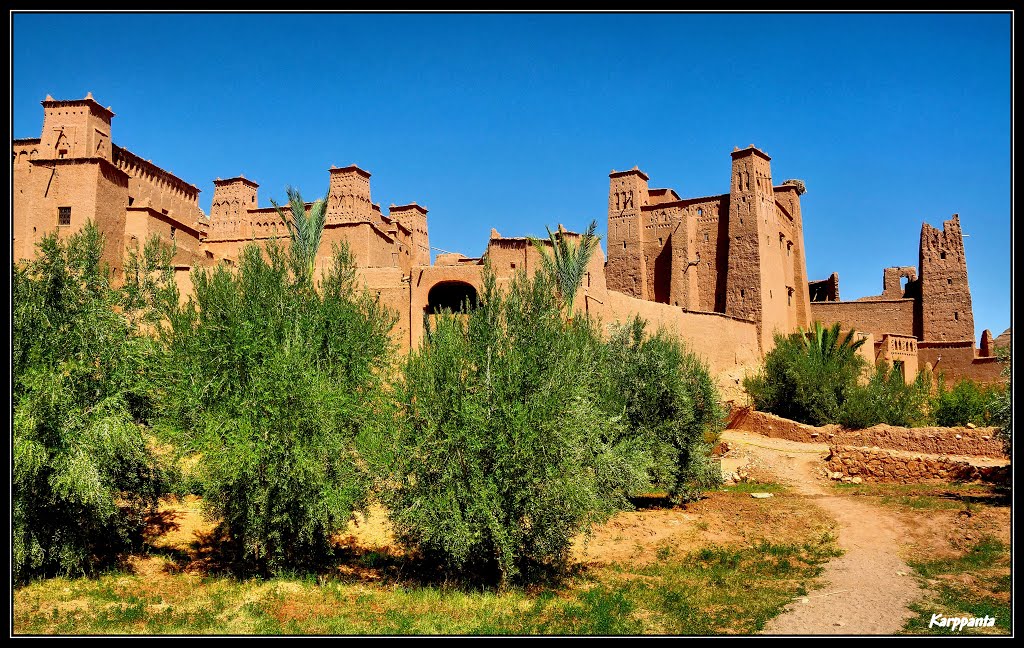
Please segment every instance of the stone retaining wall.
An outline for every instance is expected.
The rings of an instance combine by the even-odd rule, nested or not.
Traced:
[[[973,465],[967,461],[944,456],[927,457],[905,453],[894,453],[882,449],[835,445],[830,447],[830,454],[826,459],[826,465],[833,479],[856,478],[866,482],[888,482],[909,483],[933,480],[950,481],[985,481],[997,483],[1008,483],[1010,478],[1010,465]]]

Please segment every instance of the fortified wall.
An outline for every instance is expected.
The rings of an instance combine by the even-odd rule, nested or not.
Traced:
[[[773,182],[769,156],[753,146],[732,151],[727,193],[686,199],[670,188],[650,188],[648,176],[638,168],[609,174],[607,258],[599,250],[592,259],[575,308],[609,324],[639,316],[679,336],[707,361],[728,396],[738,393],[741,376],[757,367],[777,333],[790,334],[818,319],[859,329],[888,358],[900,357],[910,371],[917,359],[967,375],[999,366],[975,357],[970,297],[958,218],[946,224],[941,232],[924,226],[919,276],[910,267],[885,270],[883,293],[876,298],[841,303],[837,275],[815,283],[807,280],[800,197],[804,190],[802,181]],[[104,257],[118,278],[126,252],[154,235],[176,246],[175,271],[183,296],[191,292],[190,272],[197,268],[237,264],[242,247],[286,238],[287,230],[274,206],[260,206],[258,183],[241,175],[215,181],[209,215],[198,207],[199,188],[111,141],[113,112],[89,95],[79,100],[44,99],[41,137],[12,141],[13,180],[12,251],[15,262],[32,257],[42,236],[55,230],[64,238],[92,219],[105,234]],[[348,243],[364,285],[399,316],[393,336],[403,350],[421,342],[428,319],[441,310],[473,302],[481,289],[484,266],[489,262],[500,285],[540,267],[539,253],[527,237],[503,237],[493,230],[481,257],[444,253],[431,262],[427,209],[419,204],[390,205],[386,214],[371,196],[371,173],[355,165],[329,168],[325,229],[317,265],[322,273],[336,244]],[[557,236],[580,236],[560,228]]]
[[[921,230],[918,267],[892,267],[883,269],[882,294],[849,301],[839,301],[838,275],[833,273],[828,280],[810,282],[812,318],[828,325],[838,322],[844,327],[870,333],[874,339],[876,358],[902,367],[907,382],[914,379],[918,369],[928,369],[952,381],[968,378],[985,382],[1001,381],[1001,365],[996,356],[991,331],[983,331],[981,348],[975,347],[973,314],[962,231],[959,216],[955,213],[940,230],[924,223]]]

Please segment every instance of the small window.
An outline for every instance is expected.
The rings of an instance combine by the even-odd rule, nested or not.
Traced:
[[[702,208],[698,208],[697,210],[697,214],[698,216],[702,216],[703,215],[703,211]]]
[[[71,222],[71,207],[58,207],[58,226],[70,226]]]
[[[952,285],[952,280],[951,278],[947,278],[947,285]]]
[[[959,314],[958,312],[954,312],[954,317],[955,321],[958,321],[959,319]]]
[[[940,259],[946,259],[946,254],[943,250],[943,252],[940,252]]]
[[[625,251],[626,248],[626,241],[623,241],[622,246]]]
[[[658,239],[658,243],[659,247],[663,246],[663,237],[659,237]]]
[[[704,241],[707,242],[709,241],[709,235],[708,233],[704,233]]]
[[[745,291],[746,290],[742,289],[740,291],[741,298],[745,297]]]
[[[128,206],[132,206],[134,202],[134,197],[130,196],[128,198]]]
[[[513,270],[516,268],[516,263],[512,261],[510,265]]]
[[[172,226],[170,229],[170,236],[171,240],[175,240],[176,231],[176,227]]]

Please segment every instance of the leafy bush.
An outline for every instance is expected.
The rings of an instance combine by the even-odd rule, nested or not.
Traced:
[[[927,415],[926,411],[931,385],[931,375],[924,371],[920,371],[912,384],[905,383],[904,375],[894,366],[889,367],[884,363],[879,363],[869,381],[866,385],[855,385],[847,392],[847,397],[842,406],[838,421],[843,426],[850,429],[860,429],[883,423],[891,425],[906,426],[918,425],[926,421]]]
[[[677,340],[661,331],[652,336],[644,336],[645,322],[638,317],[628,324],[615,327],[606,345],[606,365],[607,379],[603,396],[609,411],[623,417],[627,437],[641,440],[650,461],[650,485],[667,489],[671,499],[681,501],[695,498],[703,491],[721,484],[721,470],[711,459],[710,452],[724,422],[716,388],[706,366]]]
[[[622,423],[604,412],[596,390],[600,380],[601,343],[594,324],[585,318],[565,323],[561,318],[551,277],[539,272],[532,280],[517,274],[505,295],[496,289],[494,275],[487,269],[479,306],[465,315],[440,314],[421,346],[407,358],[399,391],[404,410],[394,443],[390,485],[383,495],[399,540],[446,568],[509,582],[525,580],[565,565],[572,538],[626,503],[625,495],[645,481],[646,464],[640,442],[624,438]]]
[[[745,378],[743,385],[757,409],[808,424],[819,425],[836,422],[849,392],[856,386],[857,380],[865,361],[855,352],[864,340],[852,340],[852,331],[841,339],[838,323],[826,329],[818,322],[810,333],[801,332],[789,336],[775,335],[775,346],[765,357],[764,366],[758,374]]]
[[[993,425],[998,403],[998,397],[1006,389],[1001,386],[988,386],[969,380],[961,380],[950,389],[946,388],[945,381],[940,379],[936,392],[931,401],[931,412],[936,425],[943,426],[963,426],[969,423],[980,426]]]
[[[365,500],[370,479],[362,453],[380,435],[380,383],[390,358],[389,332],[395,321],[376,301],[355,291],[353,261],[346,247],[336,251],[318,292],[305,277],[292,275],[284,249],[270,243],[264,256],[255,244],[243,249],[237,273],[224,268],[193,272],[194,297],[183,307],[169,309],[170,327],[165,333],[170,355],[166,377],[164,428],[181,451],[199,458],[196,475],[205,502],[219,521],[225,555],[236,574],[314,570],[330,552],[330,535],[346,526],[352,513]]]
[[[13,409],[12,534],[12,576],[20,583],[38,575],[92,573],[113,561],[119,552],[138,542],[146,514],[151,511],[167,483],[138,421],[150,407],[144,379],[147,360],[152,356],[152,341],[140,335],[123,315],[135,316],[136,311],[123,303],[122,294],[111,287],[111,273],[101,259],[104,239],[92,222],[62,243],[54,233],[40,241],[35,259],[23,266],[14,266],[12,274],[12,398]]]
[[[1010,349],[1006,347],[998,347],[997,354],[1003,364],[1001,375],[1005,380],[1005,387],[995,395],[992,405],[992,424],[998,427],[998,435],[1002,442],[1007,456],[1012,456],[1012,401]]]

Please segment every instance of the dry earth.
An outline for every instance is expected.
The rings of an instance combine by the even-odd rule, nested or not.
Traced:
[[[826,444],[805,444],[732,430],[724,433],[723,439],[747,452],[755,463],[774,473],[798,493],[810,498],[838,522],[838,544],[846,553],[828,564],[822,577],[827,584],[823,590],[816,591],[792,604],[784,613],[769,622],[764,629],[765,634],[803,635],[810,634],[894,634],[914,615],[907,606],[923,594],[901,554],[901,544],[909,534],[909,530],[896,513],[846,495],[836,495],[821,474],[822,458],[828,451]]]

